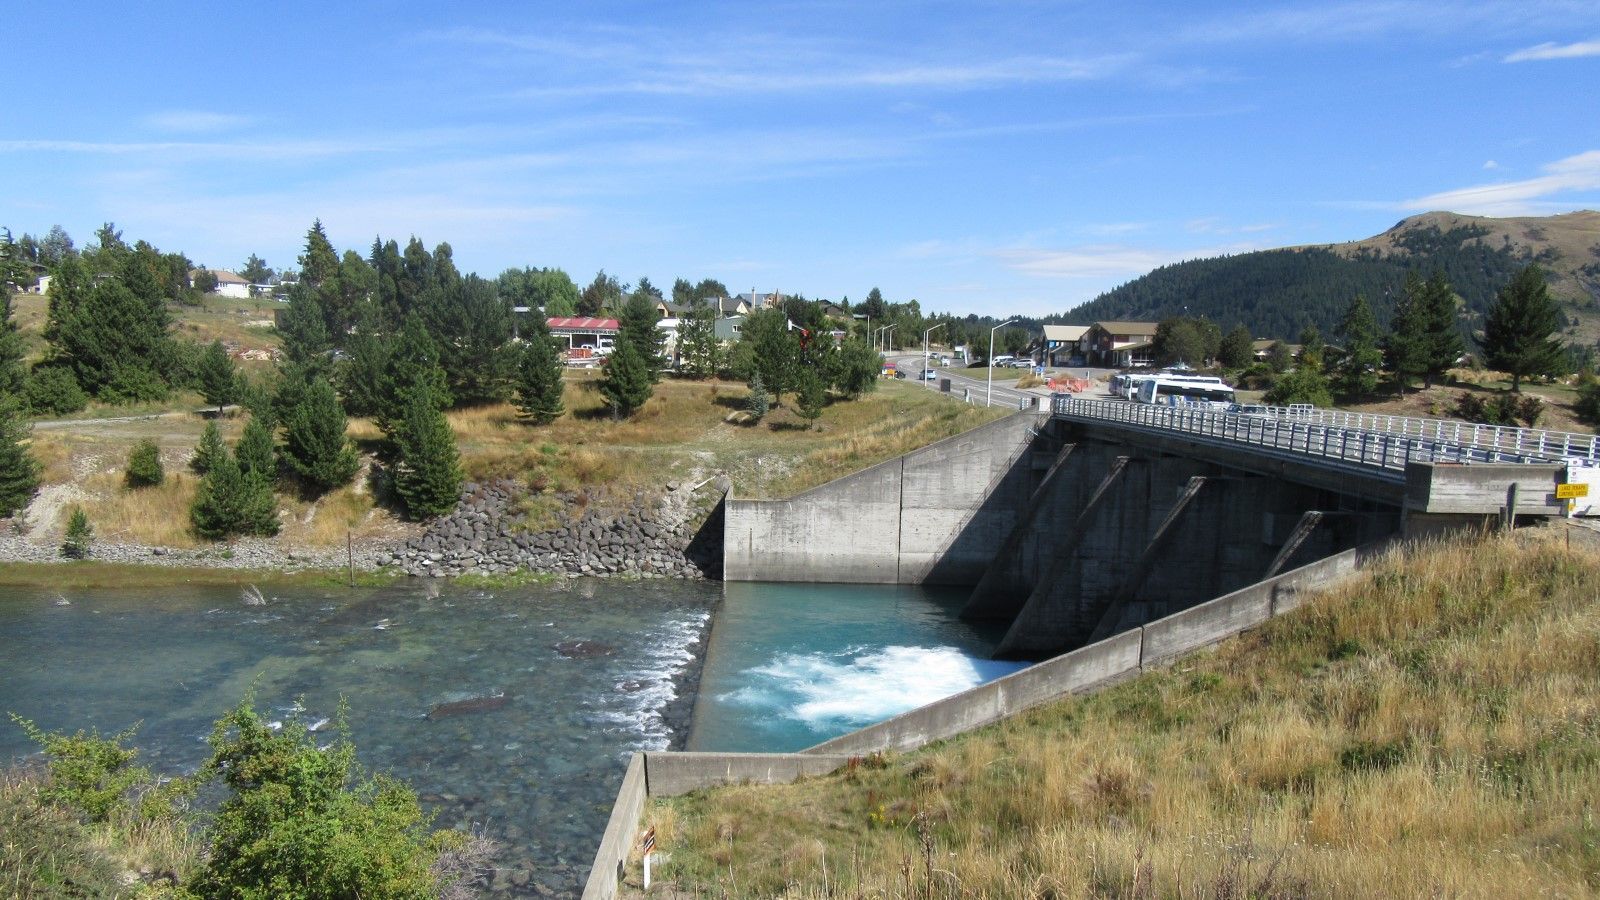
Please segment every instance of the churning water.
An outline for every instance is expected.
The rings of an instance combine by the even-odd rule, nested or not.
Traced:
[[[696,749],[785,750],[800,748],[1009,672],[1016,666],[984,659],[993,639],[954,620],[960,599],[905,587],[745,584],[714,583],[576,580],[545,586],[485,591],[416,580],[356,591],[263,586],[263,604],[230,588],[180,586],[157,589],[70,591],[0,589],[0,710],[30,718],[46,729],[119,731],[137,722],[144,763],[164,773],[190,771],[208,754],[204,740],[215,720],[249,693],[269,720],[298,715],[310,725],[334,716],[342,697],[363,764],[410,781],[439,826],[481,825],[506,846],[498,865],[532,877],[511,893],[573,895],[580,889],[630,752],[665,747],[688,727],[688,699],[676,697],[680,678],[694,661],[720,600],[692,736]],[[0,720],[0,763],[35,752],[20,730]]]

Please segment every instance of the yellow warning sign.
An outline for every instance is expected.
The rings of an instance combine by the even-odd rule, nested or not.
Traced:
[[[1569,483],[1567,484],[1557,484],[1555,497],[1558,499],[1571,499],[1589,496],[1589,485],[1586,483]]]

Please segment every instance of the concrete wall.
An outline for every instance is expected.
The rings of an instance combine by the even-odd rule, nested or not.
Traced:
[[[1518,514],[1552,515],[1560,512],[1560,505],[1554,496],[1555,485],[1564,479],[1565,467],[1558,465],[1493,465],[1489,464],[1449,465],[1430,463],[1412,463],[1406,468],[1406,512],[1433,514],[1494,514],[1504,507],[1512,484],[1518,485]]]
[[[818,745],[799,754],[659,753],[634,754],[584,892],[585,900],[609,900],[616,895],[620,867],[626,862],[647,796],[669,796],[711,786],[733,783],[785,783],[803,776],[824,774],[845,765],[853,756],[884,750],[908,751],[983,726],[1047,702],[1103,688],[1230,637],[1298,607],[1309,589],[1326,586],[1355,572],[1389,552],[1392,542],[1381,542],[1337,554],[978,687]]]
[[[645,754],[636,752],[632,755],[610,815],[582,895],[583,900],[609,900],[616,897],[647,797],[645,770]]]
[[[1032,487],[1031,467],[1014,465],[1049,416],[1042,414],[1018,414],[980,427],[784,500],[727,500],[723,576],[728,581],[782,581],[868,583],[975,583],[1016,519]]]

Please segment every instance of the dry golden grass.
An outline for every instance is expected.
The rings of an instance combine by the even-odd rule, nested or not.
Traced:
[[[1215,650],[1087,698],[1065,701],[922,751],[791,786],[732,788],[654,803],[647,815],[670,859],[661,872],[693,895],[820,897],[1425,897],[1593,896],[1600,888],[1600,642],[1600,550],[1565,548],[1547,532],[1434,545],[1384,563],[1293,613]]]
[[[200,479],[188,471],[172,471],[170,467],[162,484],[134,489],[125,488],[121,473],[100,473],[90,476],[82,485],[91,497],[82,504],[94,529],[96,540],[176,547],[194,547],[204,543],[189,531],[189,513]]]

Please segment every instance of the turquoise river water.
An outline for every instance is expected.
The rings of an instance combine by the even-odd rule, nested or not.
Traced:
[[[550,585],[486,591],[417,581],[360,589],[265,588],[264,604],[247,603],[238,590],[209,587],[75,591],[0,589],[0,712],[16,712],[48,729],[118,731],[138,722],[143,761],[162,773],[189,771],[204,758],[211,723],[254,688],[257,709],[275,721],[298,715],[313,724],[332,716],[343,697],[362,762],[410,781],[440,827],[481,826],[504,845],[498,865],[519,875],[510,895],[575,895],[582,884],[629,752],[664,748],[688,728],[689,698],[677,696],[703,647],[706,656],[689,742],[692,749],[795,750],[1017,669],[985,659],[994,638],[955,620],[960,596],[904,587],[572,580]],[[496,708],[431,719],[425,716],[439,704],[502,693],[509,699]],[[24,759],[36,749],[9,722],[0,722],[0,761]]]

